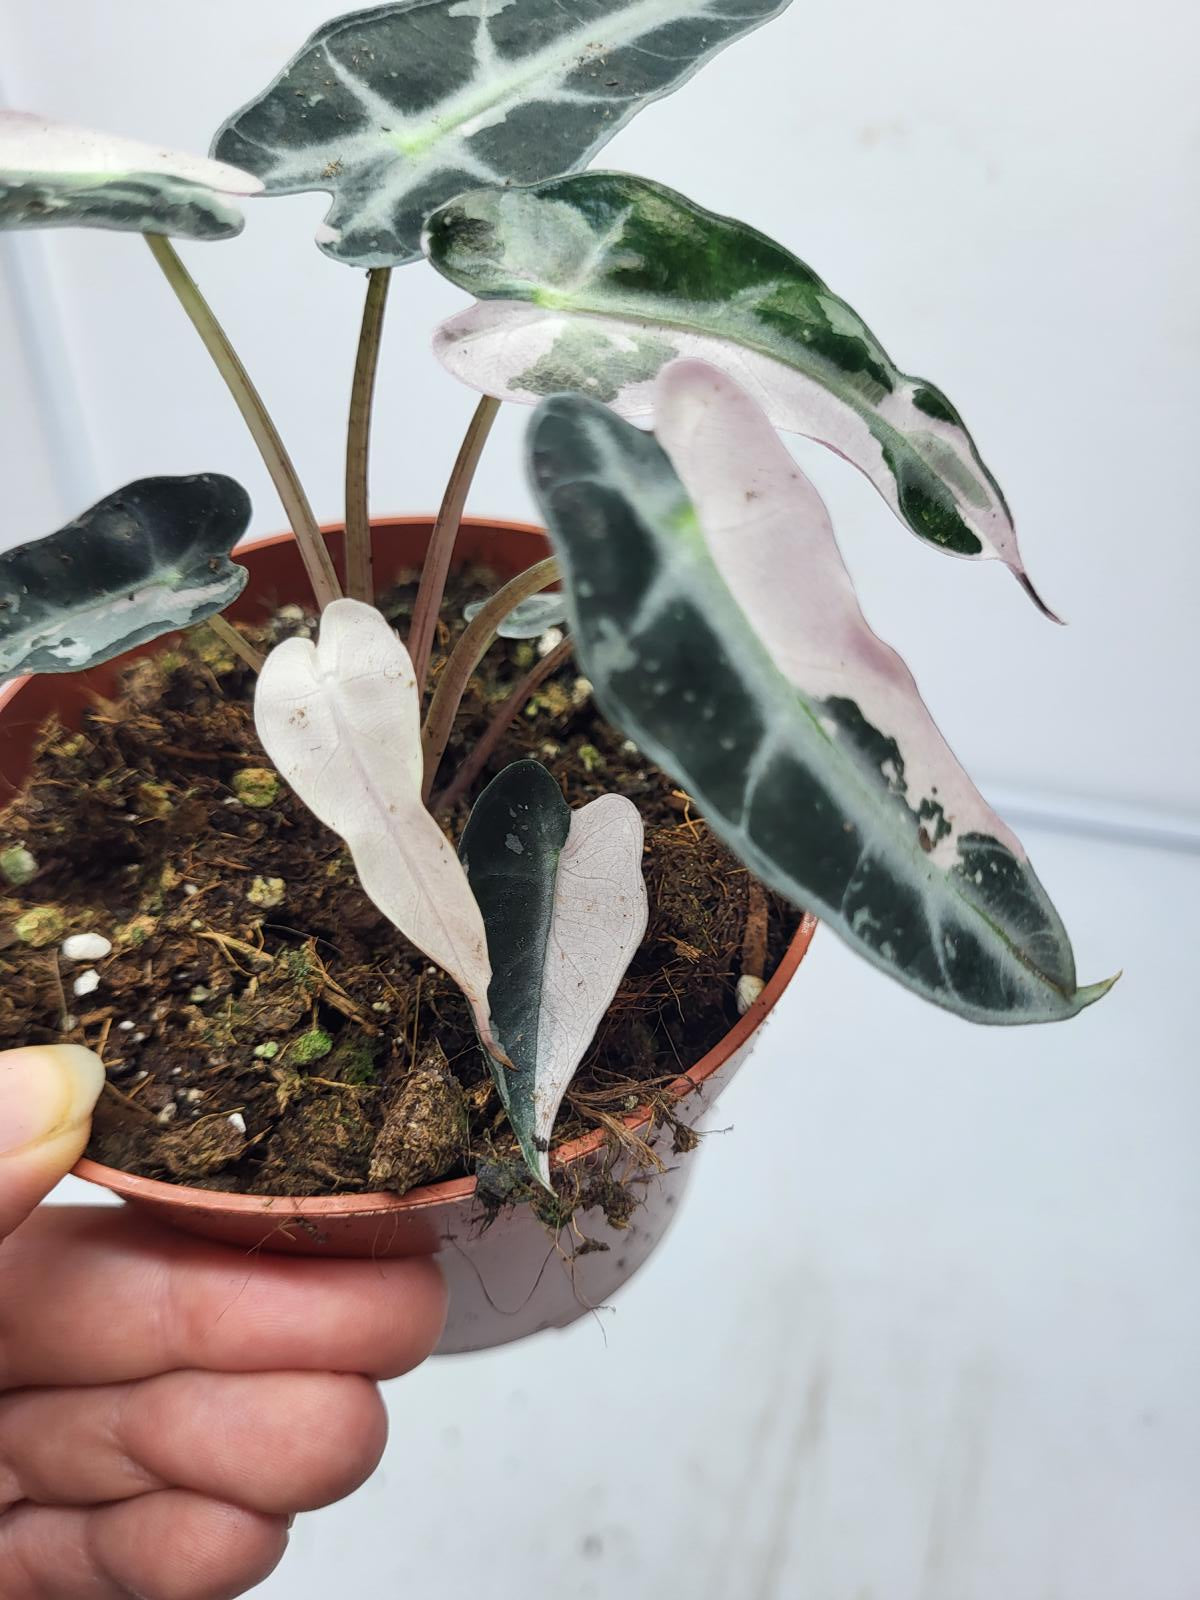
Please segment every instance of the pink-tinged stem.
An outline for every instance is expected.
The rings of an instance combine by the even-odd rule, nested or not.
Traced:
[[[550,556],[518,574],[493,595],[468,625],[455,646],[439,678],[423,730],[424,776],[423,796],[427,801],[468,681],[495,638],[499,625],[514,607],[557,580],[560,573],[555,559]]]
[[[449,810],[467,793],[485,767],[508,728],[524,706],[546,680],[567,663],[573,653],[573,641],[568,637],[534,665],[500,706],[446,788],[438,796],[430,808],[435,812]]]
[[[383,325],[391,274],[391,268],[372,268],[369,275],[352,387],[347,436],[345,491],[346,560],[347,595],[370,605],[374,600],[369,504],[369,452],[372,408]]]
[[[468,427],[453,468],[428,546],[413,612],[408,645],[418,689],[423,690],[427,677],[432,646],[451,559],[467,497],[483,447],[499,408],[499,401],[485,395],[480,401]]]

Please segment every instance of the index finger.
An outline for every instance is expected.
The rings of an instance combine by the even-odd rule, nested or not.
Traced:
[[[432,1352],[444,1323],[446,1290],[432,1258],[368,1262],[250,1254],[172,1233],[127,1211],[93,1207],[44,1207],[14,1233],[0,1254],[0,1387],[123,1382],[185,1367],[218,1371],[333,1370],[386,1378],[408,1371]]]

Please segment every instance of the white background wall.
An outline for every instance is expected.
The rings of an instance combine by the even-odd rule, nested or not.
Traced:
[[[343,1511],[299,1526],[303,1556],[263,1590],[283,1598],[351,1591],[474,1593],[482,1569],[502,1596],[536,1585],[566,1597],[692,1593],[814,1600],[1189,1600],[1200,1596],[1200,1432],[1196,1050],[1187,1001],[1200,870],[1196,695],[1200,531],[1192,490],[1200,348],[1196,11],[1182,0],[1014,0],[798,1],[621,134],[600,162],[654,176],[772,233],[809,261],[866,317],[903,367],[935,379],[959,405],[1014,506],[1027,565],[1069,629],[1042,621],[1001,568],[953,561],[917,545],[848,467],[811,446],[797,449],[829,500],[872,619],[908,656],[944,729],[984,788],[1023,822],[1027,842],[1074,932],[1083,976],[1128,969],[1107,1003],[1062,1029],[984,1034],[922,1009],[820,937],[765,1050],[729,1096],[737,1131],[708,1151],[674,1239],[609,1321],[607,1347],[591,1324],[521,1350],[428,1368],[394,1390],[395,1439],[383,1475]],[[138,239],[84,233],[0,238],[1,544],[36,536],[125,480],[149,472],[232,471],[253,491],[256,532],[280,526],[281,513],[227,398]],[[323,1],[0,0],[0,91],[9,104],[199,150],[224,114],[264,84],[325,11]],[[324,201],[312,195],[257,205],[241,240],[184,251],[274,410],[322,516],[339,515],[340,441],[363,281],[310,244]],[[421,265],[394,283],[376,429],[375,506],[396,512],[433,507],[473,402],[432,364],[427,334],[463,297]],[[530,516],[518,446],[527,413],[508,407],[480,469],[473,510]],[[760,1158],[780,1097],[798,1128],[786,1151]]]

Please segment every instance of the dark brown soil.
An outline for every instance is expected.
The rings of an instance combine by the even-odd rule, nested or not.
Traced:
[[[209,629],[195,629],[176,648],[132,665],[117,702],[97,702],[78,733],[46,727],[28,785],[0,817],[0,851],[22,845],[38,863],[35,877],[18,887],[0,882],[0,1046],[70,1039],[98,1050],[110,1073],[88,1152],[98,1160],[142,1174],[217,1189],[262,1193],[317,1194],[411,1185],[476,1171],[499,1198],[516,1180],[515,1147],[459,991],[395,932],[359,889],[345,849],[272,775],[257,743],[249,708],[254,678]],[[681,793],[602,720],[570,663],[545,684],[511,728],[477,788],[508,761],[532,754],[550,767],[572,807],[613,789],[633,798],[645,820],[650,922],[646,938],[575,1080],[555,1131],[558,1142],[599,1126],[618,1139],[621,1115],[648,1101],[671,1120],[665,1086],[721,1039],[737,1018],[735,988],[766,904],[768,977],[798,924],[798,913],[762,890],[715,839]],[[442,783],[534,658],[532,644],[497,644],[471,683],[441,777]],[[64,935],[89,930],[113,940],[113,953],[96,963],[66,961],[59,952]],[[486,573],[460,575],[442,613],[457,620],[464,602],[495,587]],[[312,625],[294,607],[283,610],[259,645]],[[408,585],[384,605],[404,632],[414,590]],[[74,979],[94,964],[100,986],[76,998]],[[469,809],[465,802],[443,821],[456,836]],[[441,626],[443,653],[462,622]],[[747,907],[760,910],[747,939]]]

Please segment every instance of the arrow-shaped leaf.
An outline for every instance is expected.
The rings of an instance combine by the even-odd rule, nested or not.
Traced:
[[[549,771],[528,759],[509,766],[494,779],[476,803],[460,843],[460,853],[484,919],[493,968],[491,999],[493,1024],[513,1066],[493,1065],[493,1074],[525,1158],[535,1176],[549,1188],[548,1152],[555,1117],[571,1080],[646,930],[647,902],[642,870],[643,826],[635,805],[623,796],[604,795],[572,813]]]
[[[650,413],[655,376],[667,362],[680,356],[701,358],[725,370],[756,395],[776,426],[821,441],[861,469],[915,535],[952,554],[1000,558],[1041,606],[1025,574],[1008,505],[955,408],[932,383],[902,374],[859,316],[798,258],[751,227],[703,209],[663,185],[618,173],[586,173],[525,189],[483,190],[454,199],[430,218],[425,246],[437,270],[485,302],[447,321],[434,337],[438,357],[460,380],[497,398],[531,402],[570,390],[607,402],[625,417]]]
[[[263,188],[260,179],[220,162],[170,151],[154,145],[57,123],[30,113],[0,111],[0,229],[79,226],[207,239],[228,238],[241,232],[245,220],[233,197],[253,196]]]
[[[508,640],[528,640],[538,638],[549,629],[560,626],[566,619],[566,598],[559,592],[548,592],[534,595],[518,603],[499,624],[496,629],[497,637]],[[464,606],[464,619],[470,623],[484,608],[487,601],[476,601]]]
[[[700,363],[680,362],[661,374],[655,397],[657,441],[594,401],[564,395],[544,402],[530,428],[533,481],[564,573],[577,652],[605,713],[695,797],[715,831],[765,883],[821,916],[866,958],[927,998],[972,1020],[1014,1023],[1066,1019],[1100,996],[1108,985],[1079,990],[1067,934],[1016,838],[987,806],[942,740],[900,658],[872,633],[861,614],[823,506],[752,399],[724,375]]]
[[[324,189],[334,201],[317,237],[322,250],[336,260],[362,267],[399,265],[419,258],[421,227],[430,210],[479,183],[530,182],[582,166],[643,106],[677,88],[722,47],[778,14],[790,0],[528,0],[406,0],[343,16],[319,28],[269,87],[226,121],[214,140],[213,153],[261,175],[272,195]]]
[[[255,698],[255,723],[263,747],[304,804],[348,844],[363,891],[399,930],[457,982],[471,1003],[484,1045],[494,1050],[486,999],[491,976],[483,919],[458,857],[421,800],[422,756],[418,692],[408,651],[375,607],[349,599],[333,602],[322,612],[318,643],[299,638],[287,639],[270,653],[260,673]]]
[[[242,591],[249,574],[228,557],[247,527],[251,509],[249,497],[237,482],[220,474],[141,479],[106,497],[57,532],[0,554],[0,676],[83,671],[166,632],[192,625],[228,607]]]

